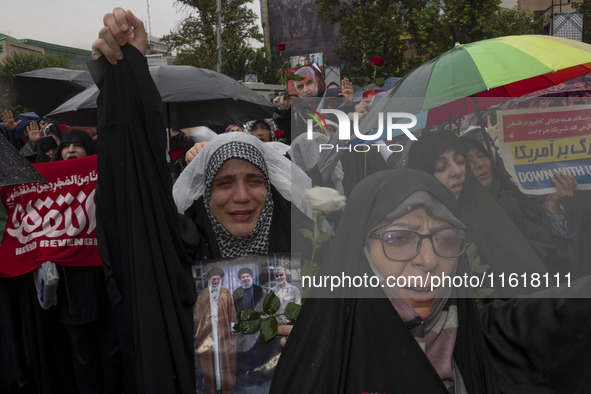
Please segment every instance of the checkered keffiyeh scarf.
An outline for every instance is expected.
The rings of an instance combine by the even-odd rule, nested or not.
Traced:
[[[231,142],[222,146],[214,152],[209,162],[206,177],[206,188],[203,196],[205,208],[212,226],[215,237],[223,257],[235,257],[247,255],[262,254],[268,254],[270,228],[273,210],[273,202],[268,173],[264,158],[261,152],[252,145],[242,142]],[[213,180],[223,164],[232,157],[248,161],[260,170],[266,182],[267,198],[260,216],[251,234],[245,237],[240,237],[230,234],[216,219],[210,211],[211,185]]]

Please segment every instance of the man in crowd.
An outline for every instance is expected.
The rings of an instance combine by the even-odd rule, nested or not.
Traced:
[[[291,285],[287,280],[287,275],[286,271],[284,267],[279,266],[274,269],[274,275],[276,283],[276,286],[272,289],[273,291],[281,301],[281,305],[277,313],[281,314],[285,312],[286,306],[291,302],[301,305],[301,294],[299,290],[296,286]],[[282,315],[280,323],[286,324],[289,320]]]
[[[251,269],[246,267],[239,270],[238,277],[241,282],[241,286],[234,290],[233,297],[235,309],[237,314],[243,310],[259,310],[264,296],[264,292],[262,288],[256,284],[253,283],[253,273]]]
[[[319,97],[323,95],[325,89],[320,90],[319,84],[314,70],[311,66],[303,66],[294,73],[304,78],[301,80],[292,80],[296,92],[298,97]]]
[[[261,337],[259,331],[251,334],[238,334],[237,339],[237,357],[236,357],[238,384],[237,389],[246,387],[259,386],[271,380],[272,368],[264,367],[276,354],[276,347],[270,344],[265,343]],[[253,283],[253,271],[249,268],[245,267],[239,270],[238,274],[241,284],[233,293],[235,309],[237,313],[244,310],[253,310],[259,313],[263,314],[262,304],[264,300],[265,294],[264,290],[259,286]]]
[[[213,267],[207,272],[208,287],[199,293],[195,308],[194,317],[196,345],[196,352],[201,365],[202,377],[205,391],[209,393],[229,393],[234,392],[236,376],[236,342],[235,333],[232,326],[237,321],[233,299],[229,289],[222,286],[222,279],[225,274],[223,270],[217,267]],[[197,389],[202,388],[198,377]]]

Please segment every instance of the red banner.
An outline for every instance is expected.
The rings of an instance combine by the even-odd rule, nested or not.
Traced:
[[[69,266],[102,266],[98,251],[96,234],[95,193],[98,178],[97,173],[97,159],[95,155],[79,159],[35,164],[35,168],[45,177],[49,184],[32,183],[0,188],[0,197],[7,211],[8,219],[0,248],[0,277],[14,277],[30,272],[46,261],[52,261],[58,264]]]

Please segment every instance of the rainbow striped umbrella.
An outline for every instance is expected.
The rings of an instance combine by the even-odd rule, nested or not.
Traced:
[[[390,111],[395,110],[416,113],[439,107],[435,110],[429,111],[427,125],[434,124],[461,116],[475,111],[473,97],[477,98],[479,108],[490,106],[512,97],[517,97],[543,89],[591,72],[591,45],[564,38],[538,35],[521,35],[500,37],[457,46],[422,65],[407,75],[391,90],[387,93],[391,103],[381,110]]]

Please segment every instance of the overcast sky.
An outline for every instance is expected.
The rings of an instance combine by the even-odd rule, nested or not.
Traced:
[[[176,6],[174,0],[26,0],[7,0],[2,2],[2,12],[0,18],[0,32],[14,37],[18,39],[33,39],[51,43],[89,50],[101,27],[104,14],[111,11],[117,6],[130,10],[137,16],[143,20],[148,30],[148,14],[147,9],[149,1],[150,18],[152,35],[160,37],[168,33],[183,19],[184,13]],[[250,6],[258,15],[260,7],[258,0]]]

